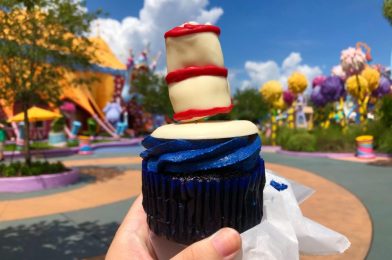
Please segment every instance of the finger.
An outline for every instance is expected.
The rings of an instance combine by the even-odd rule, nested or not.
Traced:
[[[241,250],[241,238],[238,232],[233,229],[229,228],[223,228],[211,236],[205,239],[195,243],[191,245],[182,251],[173,258],[173,260],[193,260],[200,259],[219,260],[223,259],[226,260],[233,259],[240,254]]]
[[[148,234],[148,226],[146,220],[146,214],[142,206],[142,195],[140,195],[134,202],[116,233],[111,245],[106,256],[106,259],[153,259],[155,255],[154,255]]]
[[[121,231],[125,237],[129,234],[135,234],[142,239],[150,254],[154,256],[154,251],[151,242],[149,233],[149,228],[147,222],[147,216],[145,212],[142,204],[143,198],[142,194],[140,194],[133,204],[120,227]]]
[[[139,195],[128,212],[121,225],[119,229],[120,230],[127,232],[138,230],[147,224],[146,221],[147,217],[142,205],[143,196]]]

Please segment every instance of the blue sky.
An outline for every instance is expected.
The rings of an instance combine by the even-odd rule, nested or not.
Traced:
[[[290,0],[246,1],[210,0],[204,9],[220,8],[224,11],[217,19],[216,24],[222,28],[221,42],[225,57],[225,66],[237,72],[237,77],[242,80],[250,76],[244,64],[248,61],[258,62],[275,61],[278,65],[293,52],[299,53],[302,59],[301,64],[306,65],[312,68],[319,67],[323,72],[328,74],[331,67],[339,62],[340,51],[350,46],[354,46],[357,41],[364,41],[371,47],[374,63],[390,64],[390,55],[392,47],[392,28],[382,16],[382,0],[308,0],[294,1]],[[100,7],[109,13],[109,17],[120,21],[126,17],[139,17],[139,12],[145,5],[144,0],[88,0],[87,5],[90,11]],[[166,16],[176,16],[176,9],[174,12],[162,11],[159,17],[164,20]],[[206,3],[208,0],[186,0]],[[175,0],[160,0],[163,2],[167,1],[171,2]],[[180,6],[184,1],[178,0]],[[159,10],[166,10],[162,6]],[[168,21],[173,17],[167,17]],[[163,34],[161,38],[163,43]]]

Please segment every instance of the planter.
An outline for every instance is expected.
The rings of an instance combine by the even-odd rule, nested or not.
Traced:
[[[356,156],[359,158],[368,159],[375,158],[375,154],[373,150],[373,136],[367,135],[363,135],[365,136],[360,136],[356,138],[357,146]]]
[[[57,132],[59,133],[53,132],[49,132],[48,143],[50,145],[56,147],[66,147],[67,145],[67,139],[64,133],[65,132]]]
[[[74,183],[79,179],[79,173],[78,169],[74,168],[67,172],[56,174],[45,174],[37,176],[17,177],[0,177],[0,192],[9,192],[16,193],[29,192],[49,189],[61,187]]]
[[[102,149],[106,148],[123,147],[135,146],[140,144],[143,138],[134,138],[132,139],[122,139],[118,141],[114,141],[115,139],[111,142],[106,142],[91,144],[92,150]],[[77,154],[79,151],[79,147],[72,147],[68,148],[63,148],[44,150],[35,150],[31,151],[32,155],[40,155],[44,154],[47,158],[51,157],[66,156]],[[19,151],[10,152],[6,151],[4,156],[7,158],[23,158],[23,153]],[[76,139],[75,142],[79,142]],[[12,143],[11,141],[6,143]]]
[[[84,155],[92,154],[93,153],[93,149],[91,143],[91,138],[88,136],[79,136],[79,154]]]

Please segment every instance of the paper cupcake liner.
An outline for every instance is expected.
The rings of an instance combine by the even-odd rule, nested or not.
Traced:
[[[208,175],[201,175],[191,179],[171,176],[167,174],[148,172],[143,166],[142,180],[143,206],[147,214],[148,226],[157,235],[182,244],[189,244],[204,238],[214,233],[222,227],[231,227],[240,232],[248,230],[261,222],[263,211],[263,189],[265,182],[264,160],[260,159],[259,163],[252,174],[225,177],[221,179],[208,177]]]

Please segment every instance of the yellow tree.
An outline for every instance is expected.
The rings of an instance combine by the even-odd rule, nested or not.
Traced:
[[[289,122],[289,126],[290,128],[294,128],[295,124],[294,123],[294,117],[296,104],[296,97],[301,94],[305,91],[308,85],[308,82],[306,76],[301,73],[297,72],[293,72],[290,76],[287,81],[289,91],[295,95],[294,101],[288,110],[288,117],[290,118]]]
[[[262,96],[266,102],[270,105],[271,125],[271,135],[272,145],[276,145],[276,137],[277,127],[276,120],[277,110],[279,109],[283,109],[284,107],[284,102],[282,94],[283,94],[283,89],[282,85],[279,81],[271,80],[262,85],[262,86],[259,90]]]

